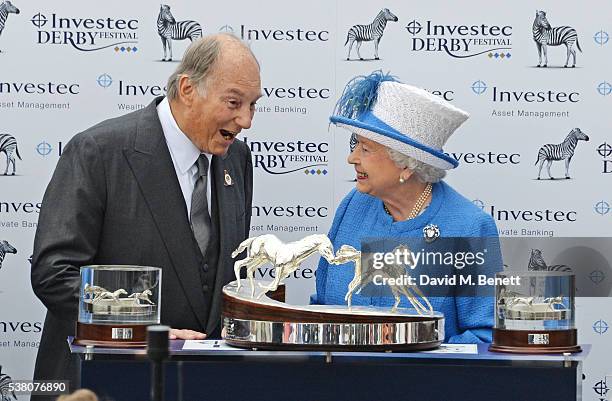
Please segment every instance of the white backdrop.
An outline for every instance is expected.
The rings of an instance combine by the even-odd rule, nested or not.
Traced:
[[[494,217],[503,236],[611,236],[612,156],[611,122],[612,82],[611,3],[602,0],[564,3],[552,1],[497,3],[474,0],[443,6],[434,2],[318,0],[303,2],[270,1],[263,3],[243,0],[204,4],[177,0],[168,5],[177,21],[194,20],[200,23],[205,34],[229,30],[248,41],[261,62],[264,91],[252,129],[242,135],[252,149],[255,167],[255,191],[251,236],[271,232],[288,241],[314,232],[327,233],[337,204],[353,185],[354,171],[346,163],[349,135],[328,126],[327,119],[342,88],[351,77],[381,68],[444,97],[473,115],[448,142],[445,151],[460,160],[460,167],[448,175],[448,182]],[[188,40],[173,41],[174,62],[161,62],[163,52],[156,25],[159,3],[109,0],[101,4],[68,0],[57,2],[13,0],[20,12],[0,21],[0,132],[16,139],[21,159],[16,157],[16,176],[0,176],[0,240],[7,240],[18,252],[6,255],[0,268],[0,363],[3,373],[17,379],[30,378],[45,311],[32,292],[29,279],[29,258],[42,195],[64,144],[75,134],[101,120],[142,107],[164,92],[165,81],[188,45]],[[580,342],[594,344],[585,366],[584,400],[601,400],[605,395],[604,374],[610,372],[612,305],[608,298],[579,299],[578,318]],[[582,51],[577,51],[576,68],[563,68],[566,46],[548,46],[548,68],[536,68],[538,56],[531,31],[536,9],[545,10],[552,27],[567,25],[575,28]],[[576,126],[590,137],[589,142],[579,142],[570,166],[571,180],[537,180],[537,151],[545,143],[560,143]],[[373,60],[374,42],[363,42],[360,51],[365,60],[358,61],[355,46],[348,62],[347,32],[354,24],[369,24],[384,7],[399,18],[387,24],[379,48],[380,60]],[[313,289],[317,260],[312,258],[288,282],[290,302],[305,302]],[[564,177],[563,161],[552,165],[553,176]],[[611,272],[602,270],[603,276],[596,284],[609,285]],[[0,154],[0,175],[5,171],[5,153]]]

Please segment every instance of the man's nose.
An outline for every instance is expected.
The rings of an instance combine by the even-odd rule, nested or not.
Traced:
[[[241,128],[242,129],[248,129],[250,128],[252,124],[252,120],[254,115],[254,111],[249,108],[242,108],[236,120],[236,122]]]

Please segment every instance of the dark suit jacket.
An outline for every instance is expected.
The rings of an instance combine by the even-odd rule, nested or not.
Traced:
[[[77,379],[78,371],[69,353],[66,337],[74,334],[78,310],[78,297],[80,282],[79,266],[94,264],[129,264],[162,267],[162,291],[161,322],[176,328],[186,328],[208,333],[219,332],[222,286],[233,280],[233,265],[230,254],[248,236],[251,214],[252,190],[252,166],[250,150],[243,142],[236,140],[224,157],[212,157],[213,204],[218,204],[219,238],[219,256],[211,299],[205,298],[200,273],[203,261],[189,225],[186,207],[155,107],[163,98],[158,98],[146,108],[121,117],[105,121],[75,136],[65,148],[44,197],[35,239],[32,266],[32,285],[35,293],[48,309],[35,368],[35,379]],[[234,182],[231,186],[224,186],[224,169],[230,174]]]

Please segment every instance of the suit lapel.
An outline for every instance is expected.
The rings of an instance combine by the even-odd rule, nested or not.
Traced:
[[[124,153],[137,181],[157,227],[159,233],[166,247],[170,260],[190,304],[201,325],[205,328],[206,320],[205,314],[206,305],[200,283],[201,279],[199,270],[202,263],[200,254],[196,248],[192,233],[187,216],[187,210],[173,164],[157,114],[156,105],[162,98],[158,98],[143,111],[138,123],[137,132],[133,149],[125,149]]]

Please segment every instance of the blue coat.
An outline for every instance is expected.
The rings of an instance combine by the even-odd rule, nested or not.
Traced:
[[[384,210],[381,200],[353,189],[342,201],[337,209],[329,235],[335,250],[345,243],[361,250],[361,240],[366,237],[400,238],[405,237],[423,237],[422,229],[430,223],[438,226],[441,237],[495,237],[497,242],[498,232],[493,219],[443,181],[433,185],[431,204],[418,217],[406,221],[396,222]],[[494,301],[492,297],[429,297],[434,309],[445,314],[445,343],[468,343],[491,342],[491,329],[493,325]],[[349,263],[330,267],[327,261],[322,258],[319,263],[316,280],[316,293],[310,301],[317,304],[346,304],[344,298],[349,283],[354,275],[354,263]],[[394,301],[392,297],[366,297],[355,293],[351,301],[355,305],[391,306]],[[399,306],[410,307],[405,298]]]

